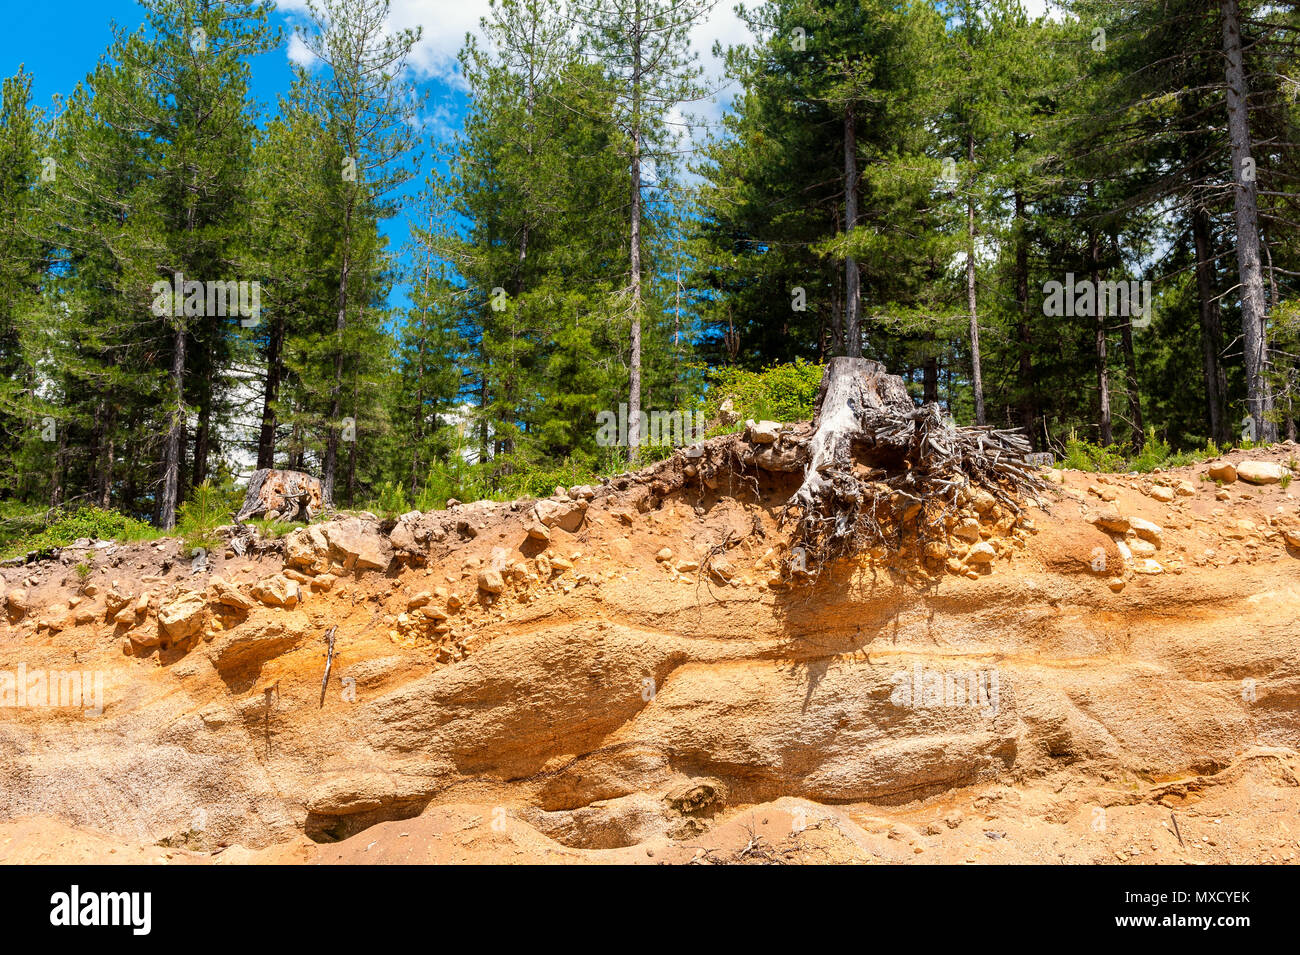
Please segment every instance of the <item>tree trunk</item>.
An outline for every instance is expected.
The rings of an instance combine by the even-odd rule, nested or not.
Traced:
[[[1205,387],[1207,399],[1207,419],[1211,437],[1219,446],[1226,446],[1230,440],[1225,422],[1224,407],[1226,392],[1226,373],[1219,358],[1222,345],[1222,334],[1219,309],[1214,290],[1215,260],[1212,244],[1209,216],[1203,205],[1197,203],[1192,212],[1192,230],[1196,260],[1196,275],[1202,344]]]
[[[330,415],[327,424],[327,439],[322,471],[323,494],[326,501],[333,501],[333,497],[340,433],[339,425],[344,365],[344,334],[346,327],[346,311],[348,299],[348,284],[350,277],[350,235],[352,211],[351,190],[345,205],[345,211],[339,279],[338,308],[336,320],[336,352],[333,384],[331,390],[331,400]]]
[[[816,401],[812,435],[807,446],[807,462],[804,481],[789,502],[802,507],[806,515],[830,512],[827,508],[835,496],[834,481],[837,475],[851,472],[853,461],[851,450],[853,443],[864,436],[863,417],[875,410],[911,411],[915,407],[901,378],[888,374],[880,363],[860,357],[838,357],[830,360],[825,369]]]
[[[633,33],[632,110],[631,219],[630,251],[631,311],[628,422],[628,464],[635,467],[640,461],[640,426],[642,373],[641,360],[642,343],[641,338],[641,254],[642,174],[641,163],[642,135],[641,110],[642,55],[640,27],[642,22],[639,2],[636,9],[636,28]]]
[[[975,247],[976,233],[973,188],[972,181],[967,200],[967,234],[966,285],[972,367],[972,388],[974,400],[976,424],[981,426],[987,423],[983,389],[976,286]],[[967,135],[968,157],[973,167],[975,157],[973,136]]]
[[[1106,317],[1094,299],[1096,352],[1098,360],[1099,430],[1099,442],[1104,448],[1114,442],[1109,389],[1108,349],[1106,327]],[[1099,288],[1098,255],[1099,251],[1096,234],[1092,232],[1090,236],[1089,253],[1091,268],[1090,276],[1094,290]]]
[[[1126,391],[1129,415],[1134,431],[1131,441],[1135,451],[1140,450],[1144,443],[1145,430],[1133,343],[1131,322],[1124,322],[1121,331],[1121,345],[1125,361],[1126,377]]]
[[[97,469],[97,482],[95,500],[99,507],[107,509],[111,502],[112,482],[115,459],[115,450],[114,433],[117,414],[117,407],[111,403],[106,403],[103,414],[103,435],[100,446],[100,455]]]
[[[256,469],[274,468],[275,442],[277,423],[275,408],[281,379],[281,353],[284,334],[284,319],[278,313],[271,326],[268,342],[267,359],[267,370],[264,390]]]
[[[201,484],[206,478],[208,471],[208,462],[211,440],[211,414],[212,406],[210,382],[205,382],[200,399],[195,437],[191,477],[191,485]]]
[[[1248,93],[1243,58],[1238,0],[1222,0],[1223,28],[1223,46],[1225,57],[1226,101],[1234,183],[1234,203],[1237,255],[1240,286],[1248,412],[1253,420],[1256,438],[1265,441],[1276,441],[1277,426],[1267,417],[1273,406],[1265,374],[1267,363],[1266,317],[1260,255],[1259,222],[1255,177],[1246,178],[1251,146],[1247,100]]]
[[[1030,320],[1029,287],[1029,245],[1026,230],[1028,221],[1023,194],[1018,188],[1014,194],[1014,208],[1017,230],[1015,241],[1015,277],[1018,312],[1017,333],[1019,394],[1018,409],[1021,426],[1036,448],[1037,444],[1034,425],[1037,415],[1036,391],[1032,359],[1032,340]]]
[[[174,341],[171,372],[174,406],[171,410],[171,419],[165,442],[162,482],[157,511],[157,523],[164,529],[172,529],[175,525],[183,448],[184,414],[184,401],[183,388],[186,353],[186,330],[178,317],[173,337]]]
[[[860,273],[856,258],[850,253],[845,261],[845,321],[844,326],[845,356],[857,359],[862,354]],[[851,102],[845,109],[844,128],[845,235],[850,235],[858,223],[858,177],[856,147],[856,114]]]
[[[933,352],[934,344],[932,335],[928,346],[931,350],[925,357],[922,368],[923,403],[938,402],[938,381],[939,373],[937,356]]]

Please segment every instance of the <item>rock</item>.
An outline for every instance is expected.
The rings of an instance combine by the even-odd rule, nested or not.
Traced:
[[[293,609],[299,602],[301,595],[299,584],[281,574],[275,574],[256,583],[251,590],[252,596],[264,604],[287,609]]]
[[[532,517],[547,529],[558,527],[570,533],[575,532],[581,527],[588,505],[586,500],[568,500],[558,501],[550,499],[536,501],[533,507]]]
[[[610,508],[610,515],[626,525],[630,526],[635,523],[636,512],[627,508],[621,507]]]
[[[693,573],[698,571],[699,567],[699,562],[693,559],[685,558],[676,563],[675,568],[678,573]]]
[[[996,555],[994,548],[986,542],[981,542],[972,546],[966,555],[965,559],[968,563],[980,565],[992,563]]]
[[[945,560],[948,555],[948,548],[943,542],[936,540],[926,541],[924,548],[924,557],[936,560]]]
[[[1111,502],[1115,501],[1118,495],[1114,489],[1109,487],[1102,488],[1095,485],[1091,485],[1087,488],[1087,492],[1095,495],[1105,502]]]
[[[1138,538],[1131,541],[1129,545],[1132,554],[1140,558],[1153,557],[1157,554],[1157,549],[1155,545],[1149,541]]]
[[[973,518],[965,518],[952,531],[953,536],[970,543],[978,542],[980,539],[980,525],[979,521]]]
[[[746,440],[756,444],[772,444],[777,441],[781,427],[780,423],[766,420],[759,422],[748,420],[746,424]]]
[[[1185,480],[1180,480],[1175,486],[1175,492],[1181,496],[1193,496],[1196,492],[1196,487],[1192,482]]]
[[[678,813],[689,814],[715,811],[724,807],[728,796],[728,790],[724,783],[716,778],[708,777],[692,780],[668,792],[664,797],[665,802]]]
[[[1107,507],[1094,514],[1091,519],[1091,523],[1105,530],[1117,533],[1124,533],[1130,528],[1130,520],[1120,515],[1117,509],[1113,507]]]
[[[1216,461],[1209,464],[1206,471],[1207,476],[1212,480],[1219,481],[1223,483],[1232,483],[1236,481],[1238,476],[1237,471],[1231,462],[1223,461]]]
[[[490,567],[478,573],[478,585],[479,589],[491,594],[501,594],[505,588],[505,584],[500,571]]]
[[[407,609],[412,610],[427,605],[432,600],[432,595],[427,591],[421,591],[408,599],[407,604]]]
[[[158,617],[159,632],[171,643],[175,644],[200,633],[206,621],[207,603],[202,593],[191,590],[183,590],[164,600],[159,606]]]
[[[719,580],[725,583],[731,581],[735,575],[735,566],[724,556],[719,555],[710,560],[709,565],[709,570],[712,575]]]
[[[329,544],[331,556],[340,555],[343,559],[344,566],[362,570],[386,570],[393,559],[392,544],[380,533],[377,523],[358,517],[353,517],[319,526]]]
[[[36,624],[36,630],[47,629],[53,633],[61,631],[68,625],[70,609],[66,604],[59,603],[49,606]]]
[[[1132,565],[1132,569],[1135,573],[1147,575],[1155,575],[1163,573],[1163,567],[1156,561],[1150,558],[1135,560]]]
[[[595,491],[590,485],[579,485],[570,489],[570,496],[574,498],[590,501],[595,497]]]
[[[250,611],[254,604],[252,600],[220,576],[214,576],[209,579],[209,588],[213,595],[213,602],[240,611]]]
[[[975,511],[981,515],[987,513],[997,506],[997,500],[992,494],[983,488],[977,486],[970,489],[970,502]]]
[[[113,617],[131,602],[132,598],[131,594],[123,594],[115,586],[105,594],[105,603],[107,615]]]
[[[217,637],[208,647],[207,654],[217,670],[223,673],[261,664],[292,649],[312,629],[311,622],[303,612],[297,610],[277,615],[258,624],[249,624],[229,631]],[[258,699],[256,704],[260,709],[263,700]]]
[[[1263,461],[1247,460],[1237,465],[1236,472],[1239,479],[1252,484],[1263,485],[1279,483],[1288,472],[1282,465]]]
[[[320,526],[313,525],[296,529],[284,537],[286,561],[289,566],[317,572],[326,570],[329,565],[329,545]]]
[[[132,630],[127,636],[128,641],[131,645],[133,650],[147,649],[162,645],[164,635],[160,631],[144,630]]]
[[[545,542],[549,542],[550,538],[550,532],[548,528],[537,519],[531,519],[526,522],[525,527],[528,538]]]
[[[1148,493],[1150,497],[1160,502],[1165,503],[1173,501],[1176,495],[1172,488],[1162,485],[1154,485]]]
[[[1121,577],[1116,576],[1111,578],[1108,582],[1108,586],[1112,591],[1117,593],[1123,590],[1126,585],[1125,580]]]
[[[10,590],[6,596],[6,606],[9,616],[14,619],[20,618],[27,613],[29,608],[27,591],[16,588]]]
[[[1158,547],[1162,546],[1162,528],[1149,521],[1137,517],[1129,518],[1129,525],[1136,533],[1138,537],[1148,541]]]
[[[656,560],[660,562],[671,561],[673,554],[672,549],[665,547],[660,549],[656,555]]]

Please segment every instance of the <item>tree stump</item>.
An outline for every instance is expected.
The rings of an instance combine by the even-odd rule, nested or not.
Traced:
[[[826,367],[817,397],[812,432],[806,446],[804,480],[786,504],[785,515],[797,510],[799,517],[792,539],[790,569],[806,570],[810,561],[822,562],[854,550],[866,536],[884,539],[883,523],[896,533],[914,521],[919,540],[944,534],[943,519],[973,484],[984,488],[1017,515],[1022,510],[1017,500],[1024,490],[1040,490],[1044,485],[1027,459],[1032,447],[1019,430],[984,427],[958,428],[937,404],[915,405],[900,377],[888,374],[880,363],[863,358],[833,358]]]
[[[331,502],[324,499],[321,480],[299,471],[272,469],[258,469],[251,476],[243,505],[234,520],[237,525],[250,518],[264,516],[269,519],[286,521],[303,520],[308,522]]]

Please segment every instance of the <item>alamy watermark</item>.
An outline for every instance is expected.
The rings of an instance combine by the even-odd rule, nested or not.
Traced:
[[[1050,281],[1043,284],[1044,299],[1043,314],[1049,317],[1130,317],[1133,328],[1144,328],[1150,324],[1152,308],[1152,281],[1105,281],[1097,282],[1087,279],[1076,281],[1073,273],[1066,273],[1066,282]]]
[[[1000,685],[998,669],[959,671],[946,671],[924,668],[917,662],[911,671],[898,671],[889,678],[894,687],[890,695],[890,702],[896,706],[913,709],[925,709],[937,707],[982,709],[989,715],[996,715],[1000,705]]]
[[[25,663],[20,663],[15,671],[0,670],[0,709],[12,707],[81,707],[86,716],[97,717],[102,715],[104,706],[104,675],[102,671],[66,671],[34,669],[29,671]]]
[[[187,280],[182,273],[176,272],[171,281],[159,280],[152,285],[154,296],[152,310],[154,315],[160,317],[205,316],[214,317],[239,316],[243,327],[257,326],[260,316],[261,289],[259,281],[209,281]]]
[[[628,404],[619,404],[618,413],[608,410],[599,412],[596,417],[598,427],[596,442],[600,447],[629,446],[633,444],[644,447],[684,446],[698,442],[704,438],[706,429],[704,413],[699,411],[649,412],[639,411],[637,422],[639,426],[634,439],[629,429]]]

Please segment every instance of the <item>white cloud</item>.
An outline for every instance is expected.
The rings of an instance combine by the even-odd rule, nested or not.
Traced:
[[[300,66],[307,66],[314,61],[315,57],[310,51],[301,37],[295,32],[288,37],[288,57],[291,63]]]
[[[490,9],[489,0],[392,0],[390,11],[390,27],[393,31],[418,27],[422,29],[422,38],[412,53],[411,66],[419,77],[454,79],[457,54],[462,47],[467,32],[478,33],[480,20]],[[279,0],[278,9],[288,14],[291,22],[302,23],[307,9],[306,0]],[[289,40],[288,56],[293,62],[302,62],[298,57],[306,54],[301,41],[295,36]]]
[[[480,20],[491,12],[489,0],[392,0],[390,11],[391,28],[396,29],[422,27],[422,39],[413,52],[412,66],[420,76],[449,80],[454,80],[457,55],[463,45],[466,33],[479,34]],[[715,41],[721,41],[724,46],[744,42],[749,34],[733,10],[736,0],[719,0],[706,17],[692,31],[692,41],[710,80],[716,82],[721,76],[721,64],[713,59],[711,51]],[[307,9],[306,0],[280,0],[278,7],[293,22],[301,22]],[[289,39],[288,56],[294,63],[306,62],[307,54],[301,40],[294,36]],[[743,0],[744,7],[757,7],[763,0]]]

